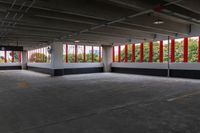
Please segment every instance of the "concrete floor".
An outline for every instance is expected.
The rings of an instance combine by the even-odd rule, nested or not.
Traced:
[[[95,74],[73,75],[53,78],[42,74],[26,71],[0,71],[0,133],[196,133],[200,132],[200,80],[181,79],[144,76],[121,74],[113,74],[109,73]]]

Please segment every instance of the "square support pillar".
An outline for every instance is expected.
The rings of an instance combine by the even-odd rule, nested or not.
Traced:
[[[27,69],[28,57],[28,51],[22,51],[22,59],[21,66],[22,70],[26,70]]]
[[[110,45],[102,45],[103,51],[103,63],[104,69],[103,67],[104,72],[111,72],[112,58],[112,46]]]
[[[63,59],[63,43],[61,42],[55,42],[51,44],[51,50],[52,48],[51,53],[51,66],[52,74],[50,75],[55,76],[60,76],[64,75]]]

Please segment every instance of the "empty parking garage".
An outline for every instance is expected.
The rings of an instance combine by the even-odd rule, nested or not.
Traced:
[[[199,8],[200,4],[199,0],[156,0],[154,1],[142,0],[32,0],[0,0],[0,72],[0,132],[5,133],[198,133],[200,129],[200,104],[199,102],[200,90],[200,12]]]

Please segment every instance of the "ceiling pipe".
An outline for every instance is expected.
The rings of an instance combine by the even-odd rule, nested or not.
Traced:
[[[194,19],[189,17],[176,13],[177,12],[173,12],[169,10],[164,10],[161,12],[157,12],[162,15],[162,14],[165,15],[177,18],[186,22],[190,23],[191,24],[198,25],[199,27],[200,23],[200,22],[197,22],[193,20]]]

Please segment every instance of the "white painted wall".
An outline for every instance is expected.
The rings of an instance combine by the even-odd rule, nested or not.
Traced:
[[[112,63],[112,67],[130,68],[138,68],[153,69],[167,69],[168,67],[167,68],[168,64],[166,63]],[[200,70],[200,63],[170,63],[170,69],[188,70]]]
[[[103,63],[71,63],[65,64],[67,63],[63,63],[63,68],[90,68],[99,67],[103,67]],[[28,66],[42,68],[51,68],[51,64],[49,63],[28,63]]]
[[[112,63],[112,67],[116,67],[129,68],[142,68],[157,69],[167,69],[167,64],[163,63]]]
[[[103,67],[103,63],[71,63],[67,64],[65,62],[63,66],[65,67],[63,68],[90,68],[99,67]]]
[[[21,66],[21,63],[0,63],[0,67],[3,66],[3,67],[8,66]]]
[[[170,65],[170,69],[174,69],[185,70],[200,70],[200,63],[171,63]]]
[[[49,63],[28,63],[27,65],[31,67],[45,68],[51,68],[51,64]]]

